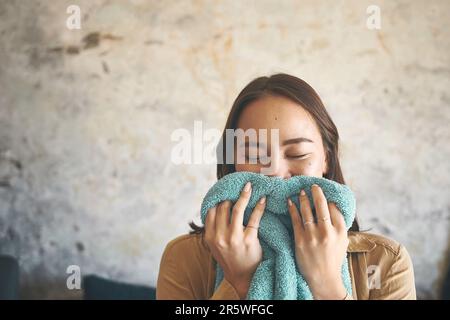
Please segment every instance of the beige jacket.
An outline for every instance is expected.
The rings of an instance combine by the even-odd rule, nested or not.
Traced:
[[[392,240],[385,237],[364,232],[348,232],[349,244],[347,251],[350,275],[352,280],[353,296],[347,299],[369,300],[384,299],[416,299],[413,266],[409,255],[404,246]],[[239,299],[238,294],[230,283],[224,279],[215,291],[214,288],[216,263],[211,254],[201,234],[193,234],[178,237],[170,242],[166,247],[161,260],[157,286],[156,299],[208,299],[231,300]]]

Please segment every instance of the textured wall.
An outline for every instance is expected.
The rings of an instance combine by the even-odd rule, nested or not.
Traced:
[[[358,211],[364,226],[405,243],[413,259],[419,297],[436,298],[449,244],[450,192],[449,174],[450,140],[450,1],[375,1],[381,8],[382,30],[369,30],[366,25],[368,1],[196,1],[2,1],[0,9],[0,251],[20,257],[23,296],[31,298],[80,297],[80,291],[68,291],[65,284],[67,265],[80,265],[82,274],[95,273],[122,281],[155,285],[160,257],[166,242],[187,230],[187,221],[197,216],[203,195],[215,180],[215,165],[174,165],[170,160],[172,131],[177,128],[193,129],[194,120],[202,120],[204,128],[223,128],[231,103],[241,88],[254,77],[279,72],[291,73],[308,81],[321,95],[341,134],[344,175],[357,197]],[[78,3],[82,13],[81,30],[66,29],[66,7]]]

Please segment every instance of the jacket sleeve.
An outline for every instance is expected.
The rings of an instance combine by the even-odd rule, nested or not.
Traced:
[[[156,299],[161,300],[239,300],[239,296],[234,288],[229,282],[224,279],[212,295],[208,297],[208,269],[209,267],[208,260],[196,259],[198,255],[196,251],[194,243],[186,240],[172,240],[166,247],[161,259],[156,291]]]
[[[394,257],[393,261],[386,273],[386,276],[381,279],[380,290],[370,290],[370,300],[416,300],[416,294],[414,274],[413,265],[410,257],[406,249],[403,245],[400,245],[398,252]]]

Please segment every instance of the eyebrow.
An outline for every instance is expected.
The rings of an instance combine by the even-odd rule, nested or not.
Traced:
[[[284,141],[282,144],[282,146],[289,145],[287,144],[292,144],[306,142],[312,143],[314,142],[310,139],[303,137],[299,137],[297,138],[289,139]]]
[[[287,144],[292,144],[306,142],[312,143],[314,142],[310,139],[303,137],[297,137],[299,138],[294,138],[286,140],[282,143],[282,146],[289,145]],[[245,147],[254,146],[259,147],[260,145],[265,146],[265,144],[264,143],[260,143],[259,141],[255,143],[254,141],[245,141],[245,143],[241,143],[240,147],[245,146]]]

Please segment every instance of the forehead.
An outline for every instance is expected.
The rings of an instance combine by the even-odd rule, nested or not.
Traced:
[[[300,136],[305,136],[314,137],[319,133],[314,120],[310,114],[299,104],[287,98],[279,96],[268,96],[257,100],[244,107],[240,115],[236,126],[245,130],[250,128],[257,129],[279,129],[280,137],[290,138],[295,135]]]

